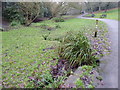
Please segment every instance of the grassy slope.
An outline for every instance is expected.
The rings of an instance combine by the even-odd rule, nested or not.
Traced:
[[[44,40],[42,36],[42,35],[47,33],[50,31],[46,30],[42,29],[39,27],[35,27],[33,26],[38,26],[42,24],[56,25],[57,24],[51,21],[46,21],[44,22],[31,24],[33,25],[30,27],[23,27],[16,30],[12,30],[7,32],[2,32],[2,39],[3,43],[2,48],[2,61],[3,73],[3,77],[2,77],[4,82],[3,83],[5,87],[32,87],[32,82],[27,81],[29,80],[28,76],[36,76],[40,78],[41,78],[40,75],[47,74],[45,73],[50,71],[50,65],[55,65],[57,62],[57,60],[53,60],[53,58],[58,58],[58,56],[55,50],[54,49],[52,50],[43,51],[43,49],[53,46],[55,46],[59,44],[59,42],[58,41],[54,41]],[[93,20],[75,19],[69,19],[64,22],[56,23],[58,24],[62,27],[58,29],[51,31],[49,38],[53,39],[57,38],[62,37],[64,36],[66,32],[73,30],[76,32],[80,30],[81,30],[86,33],[92,34],[94,32],[95,26],[95,21]],[[105,23],[100,22],[100,26],[103,27],[101,26]]]
[[[2,33],[0,31],[0,83],[2,83],[2,55],[1,57],[2,51]],[[2,85],[0,85],[0,88],[2,88]]]
[[[114,9],[112,9],[107,11],[107,15],[106,19],[113,19],[118,20],[118,10],[120,10],[120,9],[116,8]],[[101,12],[96,12],[94,13],[95,15],[94,19],[95,18],[100,18],[100,15],[104,14],[104,11],[99,11]],[[87,14],[89,15],[85,15],[87,16],[91,16],[91,14]]]

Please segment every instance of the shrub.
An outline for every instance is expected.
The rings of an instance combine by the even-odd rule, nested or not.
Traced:
[[[57,22],[64,22],[64,19],[61,17],[56,17],[52,19],[54,20],[52,21]]]
[[[15,26],[20,25],[20,22],[13,20],[10,24],[11,26]]]
[[[104,14],[100,15],[100,18],[104,18],[107,17],[107,14]]]
[[[73,34],[73,32],[68,32],[67,34],[63,39],[58,49],[58,53],[60,57],[65,59],[69,61],[70,62],[70,66],[73,67],[75,67],[79,65],[90,65],[95,64],[96,57],[91,53],[93,53],[93,49],[92,51],[89,40],[80,32],[77,33],[79,34]]]
[[[0,27],[0,31],[4,31],[4,28]]]
[[[43,24],[42,23],[41,28],[49,30],[49,31],[52,30],[56,29],[56,26],[52,26],[48,24]]]
[[[92,14],[91,17],[95,17],[95,14]]]
[[[56,27],[57,28],[61,28],[59,24],[56,24],[55,28]]]

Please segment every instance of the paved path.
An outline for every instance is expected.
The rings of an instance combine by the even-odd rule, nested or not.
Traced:
[[[112,50],[111,54],[102,58],[101,60],[103,60],[107,63],[101,63],[100,67],[102,71],[100,72],[103,77],[104,85],[105,86],[99,88],[118,88],[118,21],[114,20],[106,19],[90,18],[87,18],[79,16],[77,18],[92,19],[97,19],[104,22],[108,25],[109,31],[109,37],[111,41],[111,50]]]

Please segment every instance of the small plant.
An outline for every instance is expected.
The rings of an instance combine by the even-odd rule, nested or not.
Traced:
[[[92,14],[91,17],[95,17],[95,14]]]
[[[92,85],[88,85],[87,89],[88,88],[96,88]]]
[[[52,19],[54,20],[52,21],[57,22],[64,22],[64,19],[61,17],[56,17]]]
[[[57,28],[61,28],[59,24],[56,24],[55,28],[56,27]]]
[[[92,66],[84,65],[83,67],[82,65],[82,70],[84,70],[88,72],[92,70],[94,68]]]
[[[11,26],[15,26],[20,25],[20,22],[13,20],[10,24]]]
[[[107,17],[107,14],[104,14],[100,15],[100,18],[104,18]]]
[[[102,77],[100,76],[96,77],[98,80],[102,81]]]
[[[42,35],[42,37],[45,39],[43,40],[47,40],[50,34],[50,32],[47,34]]]
[[[4,31],[4,28],[0,27],[0,31]]]
[[[75,83],[77,88],[85,88],[83,81],[81,79],[77,79],[77,81]]]
[[[46,88],[59,88],[60,85],[63,84],[66,78],[66,76],[59,76],[58,78],[54,78],[52,83],[49,83],[48,87],[47,85]]]
[[[82,65],[82,71],[83,71],[81,75],[80,74],[80,78],[83,78],[85,76],[91,76],[92,78],[92,74],[90,74],[91,70],[92,72],[93,66],[84,65],[83,67]]]
[[[51,74],[49,74],[51,73],[46,71],[45,73],[40,75],[39,74],[35,77],[37,78],[34,78],[30,81],[34,82],[30,85],[34,85],[34,87],[37,87],[42,88],[48,86],[49,84],[54,82],[54,80]]]
[[[39,88],[44,88],[42,87],[47,88],[58,88],[62,83],[63,85],[65,78],[66,80],[66,76],[60,76],[57,78],[53,78],[51,74],[51,73],[48,72],[42,75],[40,75],[39,79],[40,77],[40,81],[37,81],[36,84],[37,84]]]
[[[87,88],[85,87],[90,88],[94,88],[93,81],[93,76],[95,75],[89,73],[91,73],[92,72],[93,66],[91,66],[85,65],[81,67],[82,73],[81,72],[80,77],[76,82],[76,84],[79,89],[81,87],[84,88],[82,87]]]

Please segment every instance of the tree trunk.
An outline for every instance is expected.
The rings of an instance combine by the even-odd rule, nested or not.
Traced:
[[[99,11],[101,11],[101,7],[99,5]]]

